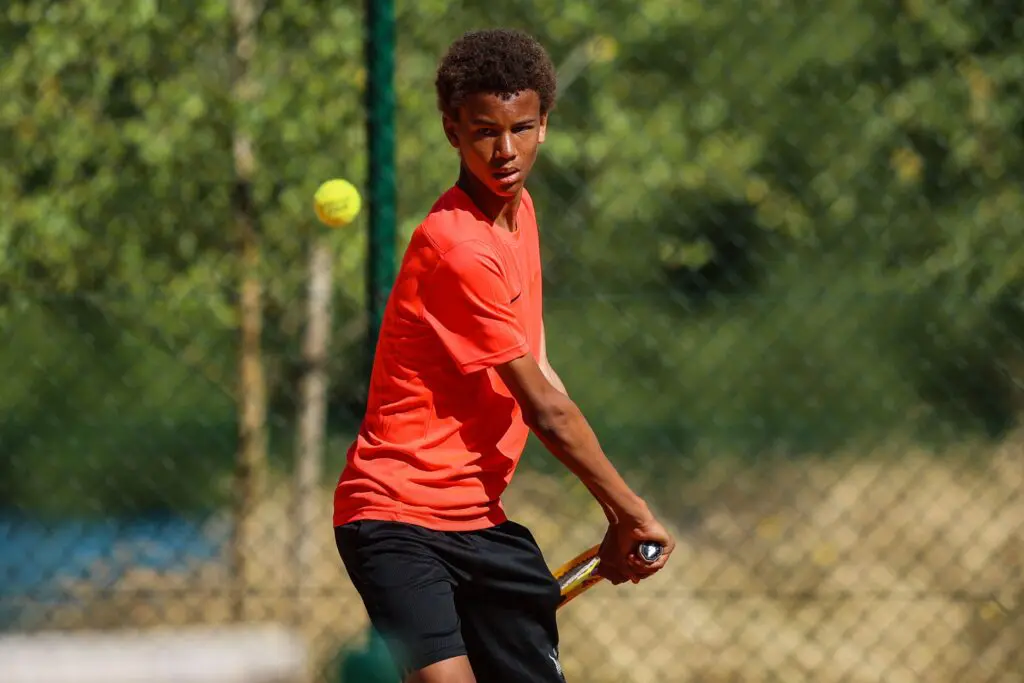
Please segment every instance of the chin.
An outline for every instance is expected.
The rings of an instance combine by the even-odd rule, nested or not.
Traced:
[[[496,195],[502,197],[512,197],[520,191],[524,187],[524,183],[521,181],[517,181],[516,183],[507,185],[497,185],[491,186],[491,191]]]

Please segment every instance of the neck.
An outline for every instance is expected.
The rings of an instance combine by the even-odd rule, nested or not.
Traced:
[[[510,197],[497,196],[487,188],[462,166],[457,183],[492,224],[510,231],[514,232],[517,228],[515,219],[521,202],[522,188]]]

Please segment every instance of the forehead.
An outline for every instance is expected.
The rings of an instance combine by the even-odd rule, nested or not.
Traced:
[[[465,120],[484,119],[499,121],[510,120],[521,120],[529,118],[536,118],[540,116],[540,98],[537,92],[533,90],[525,90],[510,94],[482,93],[475,93],[465,96],[459,110]]]

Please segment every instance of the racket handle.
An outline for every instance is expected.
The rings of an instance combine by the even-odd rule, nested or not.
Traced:
[[[660,543],[644,542],[639,545],[638,552],[642,560],[648,563],[654,563],[660,558],[663,552],[664,548]]]

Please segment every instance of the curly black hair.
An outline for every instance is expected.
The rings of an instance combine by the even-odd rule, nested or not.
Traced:
[[[525,90],[534,90],[539,94],[542,114],[549,112],[554,105],[557,87],[556,71],[548,53],[536,39],[524,32],[512,29],[488,29],[467,32],[449,47],[438,68],[435,84],[439,110],[453,116],[466,96],[478,93],[489,93],[506,97]]]

